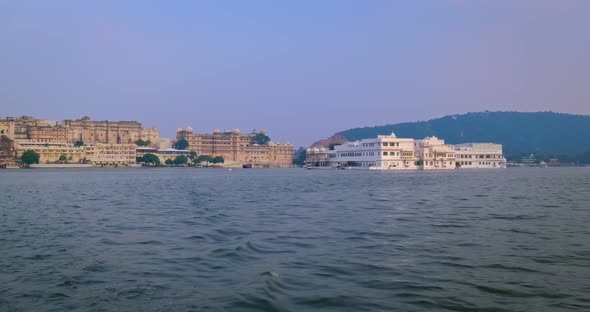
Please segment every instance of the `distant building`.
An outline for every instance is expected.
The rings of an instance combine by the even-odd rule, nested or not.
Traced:
[[[40,164],[68,163],[72,164],[89,163],[95,166],[127,166],[136,164],[136,144],[107,144],[99,143],[77,147],[70,143],[51,143],[35,142],[28,140],[16,141],[16,157],[19,158],[26,150],[32,150],[40,155]]]
[[[419,169],[429,170],[430,169],[455,169],[456,167],[454,151],[453,145],[445,144],[445,141],[433,136],[432,137],[428,137],[419,140],[415,140],[414,145],[414,153],[415,160]]]
[[[27,138],[28,139],[34,142],[55,143],[68,143],[68,128],[60,126],[30,126],[26,128]]]
[[[140,138],[144,141],[149,141],[151,147],[160,148],[160,141],[159,132],[157,128],[142,128]]]
[[[465,144],[461,144],[455,145],[455,157],[459,166],[462,168],[501,168],[506,167],[506,160],[504,157],[502,149],[502,145],[491,143],[467,143]]]
[[[15,128],[15,124],[14,119],[10,118],[11,119],[6,118],[8,119],[0,119],[0,136],[5,135],[8,139],[13,140],[14,138]]]
[[[172,148],[173,144],[174,144],[175,140],[171,138],[159,138],[159,144],[157,148],[163,149],[167,149]]]
[[[16,118],[9,117],[0,120],[0,133],[5,132],[10,139],[19,140],[27,140],[32,142],[55,143],[73,143],[77,141],[82,141],[88,144],[102,143],[107,144],[133,144],[138,140],[150,141],[150,146],[155,147],[159,147],[159,134],[157,128],[142,128],[141,123],[134,121],[120,121],[116,122],[108,121],[92,121],[88,116],[77,120],[66,120],[59,122],[39,119],[28,116],[23,116]]]
[[[6,134],[0,134],[0,168],[4,169],[5,168],[9,168],[16,167],[15,156],[15,152],[14,141],[10,139]]]
[[[306,164],[313,167],[318,168],[330,168],[331,164],[327,153],[327,149],[324,147],[313,147],[306,149]]]
[[[259,132],[254,131],[248,134],[241,133],[239,129],[221,132],[220,130],[214,130],[212,134],[195,134],[190,126],[185,129],[178,129],[177,134],[177,140],[184,139],[188,141],[189,145],[188,149],[195,152],[199,155],[221,156],[227,161],[232,161],[244,163],[251,163],[255,166],[264,167],[291,167],[293,160],[293,146],[290,144],[283,144],[270,142],[265,145],[259,145],[254,142],[254,137],[259,133],[265,134],[264,129]]]
[[[83,146],[86,159],[96,166],[128,166],[136,164],[136,144],[108,144],[98,143],[93,145]]]
[[[156,128],[142,128],[141,122],[133,121],[93,121],[86,116],[77,120],[64,120],[62,125],[68,128],[68,142],[84,141],[85,143],[132,144],[141,139],[145,141],[149,140],[155,147],[159,142],[159,134]]]
[[[423,139],[415,140],[411,138],[399,138],[392,133],[391,135],[380,135],[376,138],[366,139],[335,146],[333,150],[314,147],[307,150],[306,166],[311,168],[318,167],[401,170],[445,170],[459,168],[502,168],[507,166],[503,154],[501,145],[488,143],[472,143],[456,145],[445,144],[444,140],[434,137],[427,137]]]
[[[40,156],[39,163],[42,164],[51,164],[60,162],[60,157],[64,157],[68,163],[83,163],[85,160],[85,155],[83,147],[75,147],[73,144],[60,142],[60,143],[51,142],[51,143],[29,141],[27,140],[20,140],[16,142],[16,157],[20,158],[25,151],[29,150],[33,150]]]
[[[29,129],[35,127],[54,127],[58,125],[58,123],[54,121],[45,120],[39,119],[29,116],[23,116],[15,118],[13,117],[8,117],[0,120],[0,135],[3,129],[5,133],[7,133],[9,138],[16,140],[26,139],[30,139],[29,134],[30,136]]]

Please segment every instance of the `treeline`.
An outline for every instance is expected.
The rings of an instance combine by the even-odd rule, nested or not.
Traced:
[[[161,166],[165,165],[172,166],[199,165],[206,165],[206,166],[211,164],[215,165],[226,162],[222,156],[217,156],[213,157],[208,155],[202,155],[198,156],[194,151],[189,155],[178,155],[173,159],[166,159],[163,164],[158,156],[154,154],[149,153],[142,156],[138,156],[136,159],[137,163],[142,164],[148,166]]]

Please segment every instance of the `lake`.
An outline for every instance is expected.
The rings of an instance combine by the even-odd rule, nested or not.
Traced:
[[[590,310],[590,168],[580,168],[513,168],[497,170],[472,170],[397,172],[342,170],[262,169],[127,169],[0,170],[0,311],[409,311],[557,311]]]

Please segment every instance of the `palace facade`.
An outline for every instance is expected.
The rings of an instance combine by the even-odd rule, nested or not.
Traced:
[[[456,145],[454,150],[457,166],[461,168],[489,168],[506,167],[506,160],[504,157],[501,144],[487,143],[466,143]]]
[[[36,142],[28,140],[16,141],[15,154],[19,159],[25,151],[32,150],[39,154],[40,158],[39,163],[44,164],[66,163],[71,164],[91,164],[95,166],[128,166],[136,164],[136,144],[111,144],[97,143],[89,145],[77,146],[71,143],[52,143]]]
[[[404,170],[444,170],[460,168],[505,168],[506,164],[501,145],[490,143],[471,143],[455,145],[446,144],[443,140],[433,136],[417,140],[410,138],[397,138],[394,133],[390,135],[380,135],[376,138],[362,140],[335,146],[333,150],[327,150],[323,148],[312,147],[307,149],[306,167],[311,168],[348,168],[371,169]]]
[[[28,116],[22,116],[17,118],[9,117],[0,120],[0,135],[4,134],[9,138],[15,140],[27,140],[32,142],[55,143],[73,143],[77,141],[82,141],[88,144],[102,143],[105,144],[133,144],[138,140],[150,141],[150,146],[155,147],[159,147],[159,133],[157,128],[143,128],[141,123],[134,121],[92,121],[88,116],[75,120],[66,120],[59,122],[40,119]]]
[[[251,163],[255,166],[260,167],[291,167],[293,160],[293,145],[268,142],[265,146],[254,143],[254,138],[258,133],[267,134],[263,129],[259,132],[255,131],[247,134],[241,133],[239,129],[231,131],[227,131],[214,130],[212,134],[195,134],[190,126],[185,129],[178,129],[177,134],[177,140],[184,139],[189,143],[188,149],[195,152],[199,155],[221,156],[227,161],[231,161],[244,163]]]
[[[93,121],[87,116],[76,120],[63,120],[63,126],[68,128],[68,133],[67,142],[71,142],[82,141],[86,143],[126,144],[132,144],[141,139],[145,141],[149,140],[156,148],[159,141],[159,134],[157,129],[153,128],[142,128],[142,124],[136,121]]]

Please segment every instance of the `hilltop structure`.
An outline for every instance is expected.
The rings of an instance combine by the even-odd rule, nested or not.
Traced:
[[[195,152],[199,155],[221,156],[226,160],[244,163],[249,163],[259,167],[291,167],[293,160],[293,146],[290,144],[285,144],[269,142],[265,144],[257,144],[254,137],[258,134],[267,134],[264,130],[251,132],[247,134],[241,133],[239,129],[231,131],[226,130],[222,132],[217,129],[210,134],[195,134],[190,126],[185,129],[177,129],[177,140],[184,139],[189,143],[188,149]]]
[[[77,120],[65,120],[61,122],[45,120],[27,116],[15,117],[7,117],[0,120],[0,135],[2,139],[0,167],[15,167],[21,155],[27,150],[35,151],[40,157],[39,161],[41,165],[58,164],[86,164],[96,166],[131,166],[136,164],[136,140],[149,141],[150,146],[159,147],[159,134],[157,128],[144,128],[138,121],[92,121],[88,116]]]
[[[0,134],[6,135],[9,139],[22,141],[26,140],[30,142],[53,143],[72,143],[79,141],[89,144],[101,143],[106,144],[134,144],[137,140],[150,141],[150,145],[154,147],[158,147],[159,141],[159,131],[155,128],[143,128],[141,123],[134,121],[92,121],[88,116],[75,120],[66,120],[59,122],[40,119],[28,116],[22,116],[17,118],[9,117],[0,120]]]
[[[93,121],[87,116],[77,120],[64,120],[63,124],[68,130],[67,142],[83,141],[90,143],[123,144],[132,144],[138,140],[150,141],[153,147],[158,147],[159,141],[159,133],[157,129],[153,128],[143,128],[141,123],[134,121]]]
[[[371,169],[404,170],[440,170],[462,168],[505,168],[506,164],[501,145],[490,143],[471,143],[455,145],[445,144],[444,140],[433,136],[417,140],[410,138],[397,138],[394,133],[390,135],[380,135],[376,138],[362,140],[334,146],[333,150],[314,147],[307,149],[306,167],[311,168],[348,168]]]

